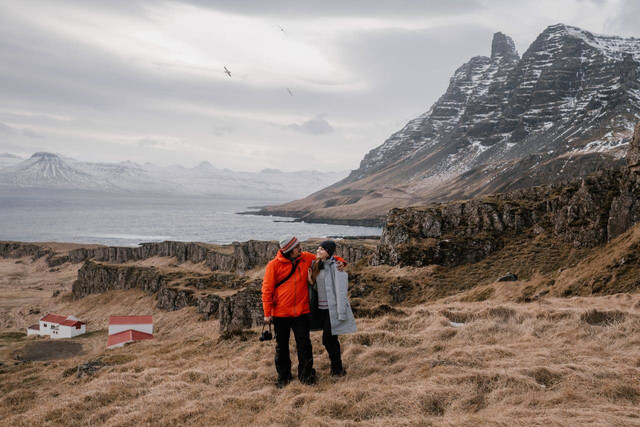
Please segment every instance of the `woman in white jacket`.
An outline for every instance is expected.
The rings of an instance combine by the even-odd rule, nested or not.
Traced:
[[[341,352],[338,335],[356,332],[356,323],[348,299],[348,274],[337,269],[336,261],[332,258],[336,250],[336,242],[327,239],[321,243],[316,252],[317,257],[309,271],[309,282],[317,291],[318,296],[317,303],[317,315],[323,326],[323,335],[322,342],[329,355],[331,363],[331,376],[344,376],[346,372],[341,361]]]

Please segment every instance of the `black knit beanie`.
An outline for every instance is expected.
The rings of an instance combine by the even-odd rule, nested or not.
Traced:
[[[329,257],[331,257],[335,254],[336,248],[336,244],[334,241],[330,240],[326,240],[322,242],[321,242],[319,246],[323,248],[329,255]]]

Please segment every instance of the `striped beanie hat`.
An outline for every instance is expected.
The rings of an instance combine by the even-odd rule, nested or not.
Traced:
[[[299,244],[298,238],[292,235],[286,235],[282,237],[281,237],[279,242],[282,252],[286,254]]]

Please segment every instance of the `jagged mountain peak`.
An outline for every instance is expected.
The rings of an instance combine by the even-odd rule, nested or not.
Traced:
[[[492,57],[476,56],[456,69],[445,92],[427,112],[410,121],[381,145],[367,153],[357,169],[345,180],[304,200],[274,208],[273,211],[306,211],[315,217],[342,218],[385,213],[389,208],[411,203],[440,201],[485,194],[505,188],[522,188],[527,183],[538,185],[585,174],[604,165],[614,164],[622,158],[634,126],[640,118],[640,39],[595,34],[567,24],[556,24],[544,29],[519,59],[511,38],[499,32],[492,37]],[[355,204],[345,197],[356,194],[361,197]],[[336,194],[344,194],[345,199],[336,198]],[[349,202],[348,208],[338,207]]]
[[[501,57],[505,58],[518,60],[520,57],[516,49],[513,41],[510,37],[506,35],[501,32],[496,32],[493,37],[491,49],[491,58]]]
[[[626,57],[630,57],[636,61],[640,61],[640,39],[632,37],[628,38],[612,35],[598,34],[577,27],[559,23],[548,27],[540,34],[532,46],[538,48],[544,44],[556,44],[560,38],[573,39],[597,51],[609,60],[617,61],[622,60]]]

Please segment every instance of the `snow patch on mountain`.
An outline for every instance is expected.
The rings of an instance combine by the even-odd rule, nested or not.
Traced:
[[[427,112],[408,122],[406,126],[392,135],[380,146],[369,152],[362,161],[358,170],[352,172],[348,181],[356,181],[383,170],[386,180],[396,175],[400,186],[410,170],[409,180],[411,191],[435,186],[480,165],[514,160],[537,153],[606,152],[617,157],[628,140],[625,134],[631,132],[640,115],[640,39],[601,35],[558,23],[545,29],[520,58],[511,39],[500,32],[494,35],[491,57],[475,56],[456,70],[445,93]]]

